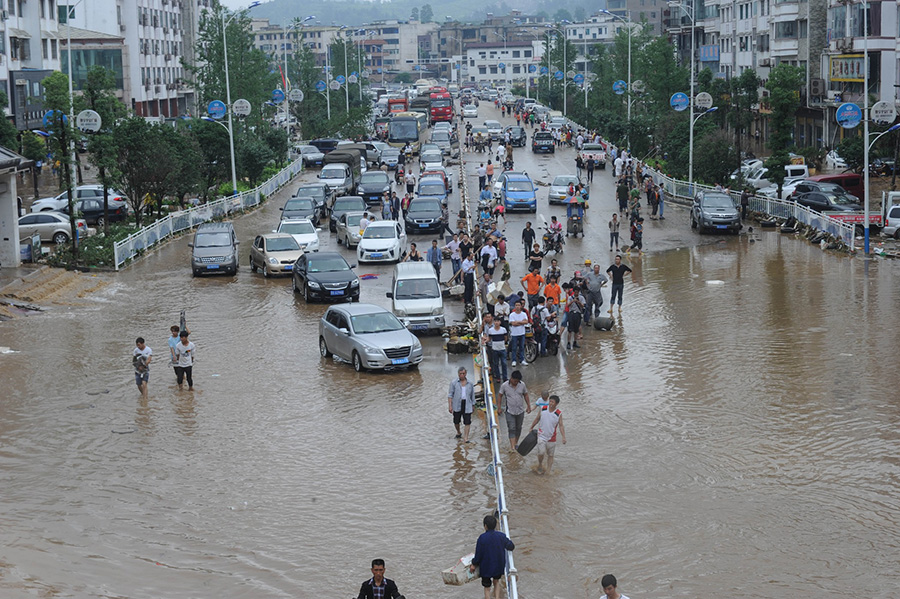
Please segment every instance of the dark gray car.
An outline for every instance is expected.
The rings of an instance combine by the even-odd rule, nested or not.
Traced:
[[[731,197],[725,193],[713,191],[701,191],[695,197],[691,212],[691,227],[701,233],[706,230],[739,232],[742,227],[740,215]]]
[[[347,212],[354,211],[367,211],[367,205],[363,198],[358,196],[342,196],[335,200],[329,212],[329,230],[335,233],[337,226],[337,222],[341,215]]]
[[[380,205],[385,192],[390,192],[392,188],[392,182],[389,176],[384,172],[380,170],[370,170],[363,174],[358,185],[358,195],[362,196],[366,203],[370,205]]]
[[[292,197],[286,201],[285,205],[281,209],[281,219],[297,219],[308,218],[317,227],[319,223],[319,210],[314,199],[310,197]]]

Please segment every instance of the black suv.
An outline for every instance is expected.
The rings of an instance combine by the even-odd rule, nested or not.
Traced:
[[[527,135],[525,129],[519,126],[511,126],[506,128],[506,130],[510,135],[510,142],[513,147],[525,147],[527,140]]]
[[[833,183],[813,181],[808,181],[804,180],[796,184],[794,190],[789,198],[793,200],[802,194],[812,192],[817,192],[841,195],[847,195],[855,200],[859,200],[847,192],[844,188],[837,184]]]
[[[328,154],[336,149],[340,140],[333,138],[324,138],[322,139],[311,140],[310,144],[316,147],[324,154]]]
[[[740,215],[731,197],[723,192],[711,191],[701,191],[695,196],[691,212],[691,228],[698,229],[700,233],[707,229],[711,230],[739,232],[742,227]]]
[[[544,152],[555,153],[554,141],[552,135],[549,131],[538,131],[534,133],[532,140],[532,149],[533,153]]]

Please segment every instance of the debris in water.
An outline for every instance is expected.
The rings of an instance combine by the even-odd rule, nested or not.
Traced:
[[[706,282],[709,286],[715,285],[724,285],[724,281],[720,280],[710,280]]]

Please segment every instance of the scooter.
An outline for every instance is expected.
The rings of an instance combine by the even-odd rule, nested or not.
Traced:
[[[551,232],[549,228],[545,228],[545,233],[542,235],[543,251],[545,255],[552,250],[555,253],[561,253],[563,250],[564,241],[562,235],[556,232]]]

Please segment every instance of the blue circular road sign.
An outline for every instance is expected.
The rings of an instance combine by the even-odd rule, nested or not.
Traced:
[[[689,105],[690,101],[687,95],[681,92],[677,92],[671,96],[670,100],[670,104],[674,110],[679,111],[683,111],[687,109]]]
[[[563,80],[565,78],[565,74],[561,71],[556,71],[555,75],[554,73],[554,78],[559,81]]]
[[[320,80],[316,82],[315,87],[317,91],[321,93],[326,91],[327,85],[325,81],[324,80]]]
[[[505,63],[501,62],[498,64],[498,68],[502,70],[506,68],[506,67]]]
[[[272,90],[271,98],[271,102],[277,105],[282,103],[285,99],[285,95],[283,91],[279,89]]]
[[[357,77],[357,78],[359,77],[359,73],[355,71],[353,71],[352,73],[351,71],[351,76]]]
[[[48,110],[45,114],[43,118],[43,125],[45,129],[50,129],[52,126],[53,119],[56,118],[55,115],[56,111],[52,110]],[[62,115],[62,121],[64,125],[67,123],[67,117],[65,113],[61,111],[59,111]]]
[[[533,73],[537,71],[537,66],[535,65],[529,65],[528,69],[530,73]]]
[[[549,68],[545,66],[543,66],[542,68],[541,66],[540,72],[543,76],[543,74],[548,74],[549,72]]]
[[[617,95],[621,95],[625,93],[627,86],[626,82],[622,80],[618,80],[613,83],[612,89]]]
[[[227,109],[225,103],[221,101],[217,100],[212,100],[208,105],[208,113],[211,118],[218,120],[223,118],[226,114]]]
[[[584,75],[582,74],[577,74],[573,77],[573,81],[577,84],[582,84],[584,81]]]
[[[848,129],[856,127],[861,123],[862,117],[862,112],[859,107],[859,106],[853,103],[844,103],[836,110],[836,122],[843,128]]]
[[[342,75],[338,75],[335,79],[338,83],[342,85],[346,82],[346,78]]]

